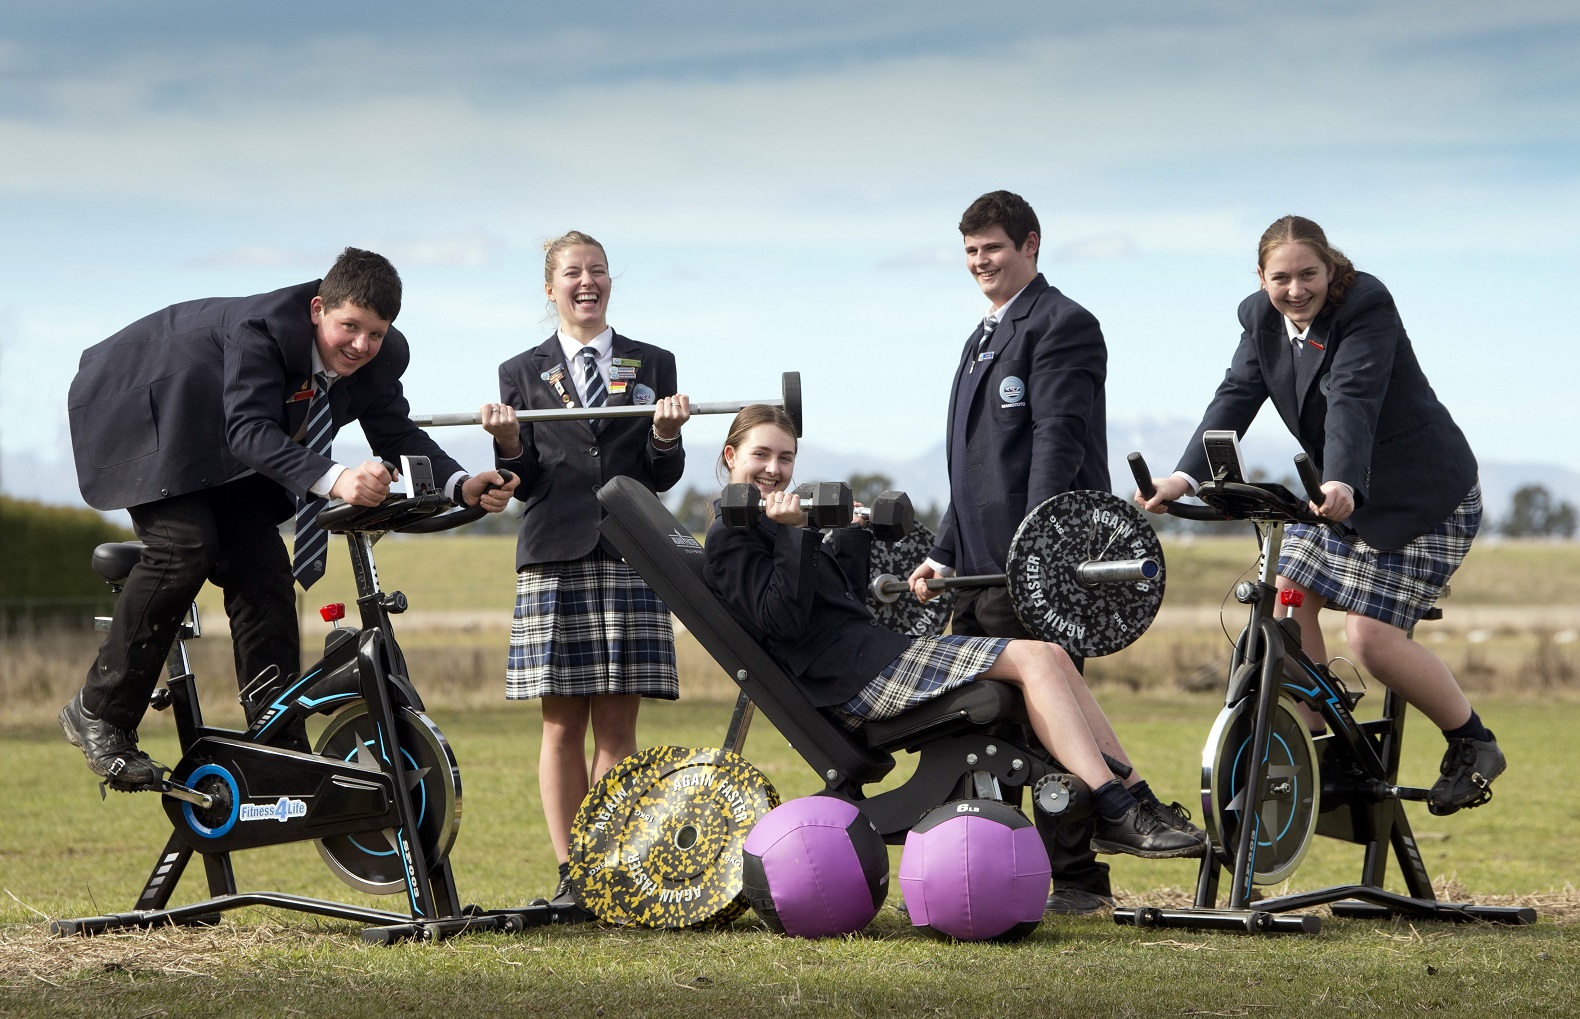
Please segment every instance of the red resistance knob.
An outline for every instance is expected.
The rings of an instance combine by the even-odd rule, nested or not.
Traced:
[[[1297,608],[1303,606],[1304,596],[1302,591],[1286,588],[1279,591],[1279,601],[1281,605]]]
[[[321,607],[319,611],[322,619],[326,622],[334,623],[344,618],[346,614],[344,603],[333,603]]]

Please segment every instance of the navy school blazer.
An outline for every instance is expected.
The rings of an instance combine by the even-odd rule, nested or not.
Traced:
[[[1002,572],[1013,533],[1030,509],[1056,494],[1074,490],[1110,490],[1106,437],[1106,346],[1097,319],[1038,274],[1014,302],[990,339],[991,361],[976,362],[980,325],[968,340],[951,390],[947,434],[951,499],[929,557],[964,571]],[[979,533],[992,563],[961,562],[961,533]]]
[[[1282,317],[1263,290],[1250,295],[1238,306],[1242,337],[1229,368],[1176,469],[1204,481],[1209,473],[1200,438],[1207,429],[1231,429],[1242,435],[1267,399],[1326,480],[1338,480],[1353,487],[1357,509],[1346,523],[1375,549],[1395,550],[1447,519],[1477,481],[1477,462],[1464,435],[1434,393],[1415,356],[1392,297],[1378,278],[1359,272],[1341,303],[1325,307],[1311,326],[1304,355],[1295,359]]]
[[[98,509],[124,508],[222,485],[255,469],[298,498],[334,464],[292,439],[305,420],[311,393],[312,352],[316,337],[309,310],[320,280],[250,297],[205,299],[174,305],[139,320],[84,352],[69,392],[69,417],[79,485],[86,503]],[[412,422],[400,380],[411,359],[406,337],[391,327],[376,357],[329,389],[334,428],[358,420],[373,451],[392,462],[402,455],[428,456],[440,483],[463,469]],[[277,512],[282,520],[291,513],[294,501],[282,496]]]
[[[732,528],[715,518],[704,543],[704,578],[735,619],[789,671],[815,706],[826,707],[845,703],[911,645],[911,639],[882,627],[864,604],[871,536],[864,528],[835,528],[828,544],[816,530],[784,526],[762,517],[754,527]]]
[[[595,432],[592,419],[521,423],[522,454],[513,458],[501,457],[496,443],[496,466],[516,473],[521,479],[514,496],[526,505],[518,538],[516,567],[579,559],[601,544],[598,525],[605,513],[595,497],[599,487],[614,476],[629,476],[657,493],[669,490],[681,477],[685,460],[683,440],[668,450],[659,450],[650,440],[652,420],[646,416],[601,419]],[[556,333],[541,344],[499,365],[500,401],[519,410],[554,409],[581,404]],[[675,359],[669,351],[615,334],[612,345],[614,358],[640,362],[624,393],[609,393],[609,407],[651,402],[678,392]],[[551,377],[557,367],[565,369],[562,398]],[[618,551],[602,540],[604,551],[618,559]]]

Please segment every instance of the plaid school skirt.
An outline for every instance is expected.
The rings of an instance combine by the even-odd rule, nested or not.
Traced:
[[[530,565],[519,572],[506,675],[506,699],[516,700],[552,696],[640,695],[668,699],[679,698],[672,621],[666,606],[625,562],[611,558],[600,548],[577,560]]]
[[[1397,550],[1378,551],[1352,533],[1330,525],[1291,524],[1286,527],[1277,573],[1324,597],[1333,606],[1372,618],[1408,631],[1440,597],[1443,589],[1468,552],[1483,516],[1480,485],[1475,484],[1449,518]]]
[[[1010,641],[1006,638],[969,637],[952,635],[917,638],[850,700],[829,710],[847,729],[857,730],[864,722],[891,718],[973,680],[991,667]]]

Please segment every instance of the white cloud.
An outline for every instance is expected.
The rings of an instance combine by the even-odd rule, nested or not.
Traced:
[[[1436,159],[1441,148],[1575,136],[1575,127],[1554,117],[1574,96],[1533,96],[1515,105],[1499,97],[1519,71],[1433,54],[1471,33],[1528,28],[1551,11],[1439,9],[1432,19],[1403,19],[1393,7],[1279,19],[1227,18],[1190,25],[1109,24],[1071,32],[1033,30],[989,60],[980,51],[876,54],[871,61],[780,67],[713,78],[660,72],[637,80],[522,75],[520,65],[553,52],[595,52],[637,66],[641,51],[610,33],[548,33],[549,44],[448,37],[415,45],[357,36],[319,38],[291,51],[233,46],[172,60],[149,52],[53,81],[50,118],[0,120],[0,189],[19,193],[99,195],[215,208],[239,201],[310,210],[343,202],[400,202],[413,217],[435,217],[458,208],[537,217],[555,206],[608,205],[652,231],[683,240],[715,231],[696,211],[710,208],[748,228],[791,241],[820,234],[835,220],[889,224],[913,201],[980,190],[983,179],[1026,181],[1025,188],[1173,204],[1242,175],[1272,188],[1310,186],[1314,164],[1335,169],[1380,152],[1404,167]],[[673,64],[715,53],[742,57],[770,41],[726,30],[690,41]],[[1135,189],[1136,177],[1169,180],[1175,192]],[[831,29],[806,31],[800,44],[813,48]],[[1322,59],[1291,60],[1286,40]],[[1280,135],[1294,142],[1294,152],[1279,152]],[[1450,176],[1463,162],[1437,160]]]
[[[1048,251],[1050,261],[1067,262],[1101,260],[1134,257],[1141,252],[1132,236],[1122,232],[1111,231],[1071,240]]]

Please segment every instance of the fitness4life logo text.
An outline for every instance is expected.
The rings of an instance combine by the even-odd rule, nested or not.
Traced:
[[[275,803],[269,804],[243,803],[239,809],[239,821],[265,821],[274,820],[282,823],[292,818],[304,817],[307,812],[307,804],[302,800],[280,797]]]

